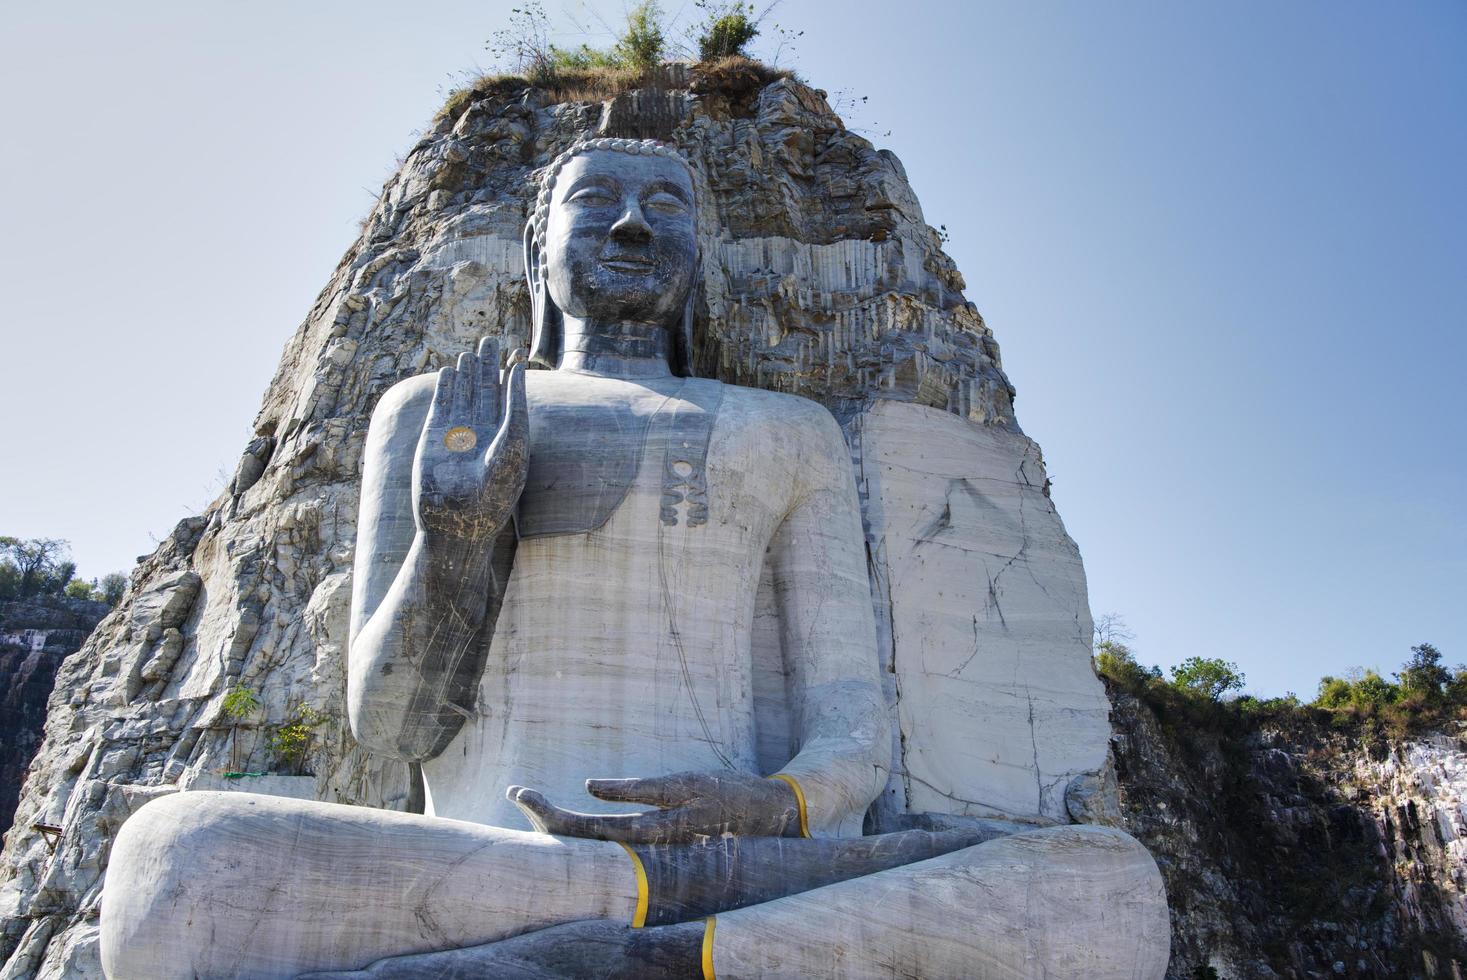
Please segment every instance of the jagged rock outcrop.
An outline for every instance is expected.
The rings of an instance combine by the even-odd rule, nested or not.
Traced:
[[[1438,734],[1397,743],[1353,729],[1338,729],[1302,710],[1257,720],[1226,713],[1210,719],[1157,708],[1112,685],[1115,761],[1123,826],[1149,847],[1163,873],[1173,922],[1172,979],[1344,977],[1461,978],[1467,952],[1467,740]]]
[[[1018,428],[996,344],[924,217],[897,158],[844,128],[820,92],[787,78],[733,93],[674,74],[668,88],[625,93],[605,103],[555,103],[541,91],[486,91],[434,125],[411,150],[285,352],[228,491],[202,515],[184,522],[137,571],[122,606],[60,671],[37,764],[19,807],[18,823],[51,822],[65,829],[54,855],[35,835],[13,834],[0,858],[0,978],[96,976],[97,903],[111,839],[121,822],[151,797],[192,787],[243,788],[373,806],[406,807],[410,788],[404,766],[369,756],[353,743],[343,710],[345,649],[361,449],[377,397],[400,379],[436,368],[489,332],[524,344],[530,318],[520,247],[536,169],[583,135],[656,136],[676,143],[697,170],[703,264],[694,353],[700,375],[809,396],[827,405],[844,425],[873,528],[870,545],[891,695],[912,707],[893,714],[898,767],[882,807],[1067,821],[1066,788],[1097,773],[1106,753],[1106,701],[1088,665],[1089,617],[1079,556],[1051,505],[1039,450]],[[972,458],[929,441],[922,456],[903,444],[915,425],[967,426],[955,439],[975,439]],[[288,724],[310,729],[305,755],[283,758],[270,738]],[[224,698],[235,687],[258,693],[260,708],[230,716]],[[912,585],[957,575],[966,579],[959,593],[930,597]],[[952,738],[942,717],[967,719]]]
[[[88,635],[111,608],[104,603],[61,596],[37,596],[26,599],[0,603],[0,834],[9,831],[23,780],[41,739],[48,701],[57,671],[65,657],[78,650]]]

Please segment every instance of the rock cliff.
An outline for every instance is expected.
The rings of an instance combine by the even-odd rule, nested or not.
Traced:
[[[1460,978],[1467,955],[1467,742],[1460,736],[1432,735],[1401,742],[1367,735],[1357,727],[1340,729],[1304,710],[1258,718],[1165,709],[1112,686],[1115,759],[1123,826],[1145,843],[1163,872],[1173,921],[1171,978],[1373,977]]]
[[[0,834],[9,830],[26,772],[41,740],[47,704],[57,671],[65,657],[75,652],[110,608],[103,603],[58,596],[38,596],[25,600],[0,603],[0,714]]]

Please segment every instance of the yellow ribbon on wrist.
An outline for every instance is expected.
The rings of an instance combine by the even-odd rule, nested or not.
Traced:
[[[768,777],[786,782],[792,789],[797,801],[800,832],[801,837],[806,838],[812,837],[809,831],[806,798],[797,780],[792,775],[781,773]]]
[[[713,962],[713,943],[715,931],[715,916],[710,916],[705,919],[705,928],[701,951],[701,957],[702,975],[705,980],[717,980]]]
[[[623,842],[618,842],[624,849],[633,862],[637,883],[638,897],[631,925],[632,929],[640,929],[644,927],[649,907],[649,884],[644,865],[639,856],[630,846]]]

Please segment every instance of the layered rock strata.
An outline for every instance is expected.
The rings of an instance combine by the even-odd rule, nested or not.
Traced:
[[[996,344],[922,213],[897,158],[845,129],[818,91],[781,79],[744,98],[677,88],[626,94],[606,103],[553,103],[534,90],[480,99],[434,126],[412,149],[284,354],[229,490],[200,517],[184,522],[143,565],[123,606],[61,671],[36,769],[20,806],[20,822],[48,821],[65,828],[54,855],[35,837],[14,834],[0,860],[0,978],[96,975],[96,916],[110,840],[121,822],[147,799],[181,789],[234,787],[370,806],[406,809],[412,783],[404,767],[367,754],[351,740],[345,718],[343,665],[363,440],[374,403],[395,381],[439,367],[487,333],[525,344],[529,317],[521,239],[537,167],[586,134],[656,136],[677,144],[697,172],[703,264],[694,353],[700,375],[820,400],[842,421],[863,495],[898,766],[873,822],[894,827],[910,808],[972,821],[999,815],[1040,824],[1069,821],[1066,788],[1096,778],[1106,753],[1105,700],[1087,659],[1090,624],[1080,560],[1048,498],[1039,449],[1019,431]],[[270,751],[273,734],[304,727],[307,751],[292,759]],[[261,707],[241,718],[225,712],[225,695],[239,687],[258,693]]]

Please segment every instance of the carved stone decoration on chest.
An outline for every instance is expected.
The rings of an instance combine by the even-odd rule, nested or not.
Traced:
[[[664,526],[677,526],[680,514],[688,527],[704,526],[708,519],[707,461],[709,445],[723,398],[722,384],[706,379],[670,378],[630,385],[620,401],[589,404],[572,388],[532,385],[530,424],[532,452],[525,489],[520,501],[518,525],[522,539],[588,533],[603,527],[639,480],[660,480],[660,520]],[[547,375],[536,372],[536,382]]]

